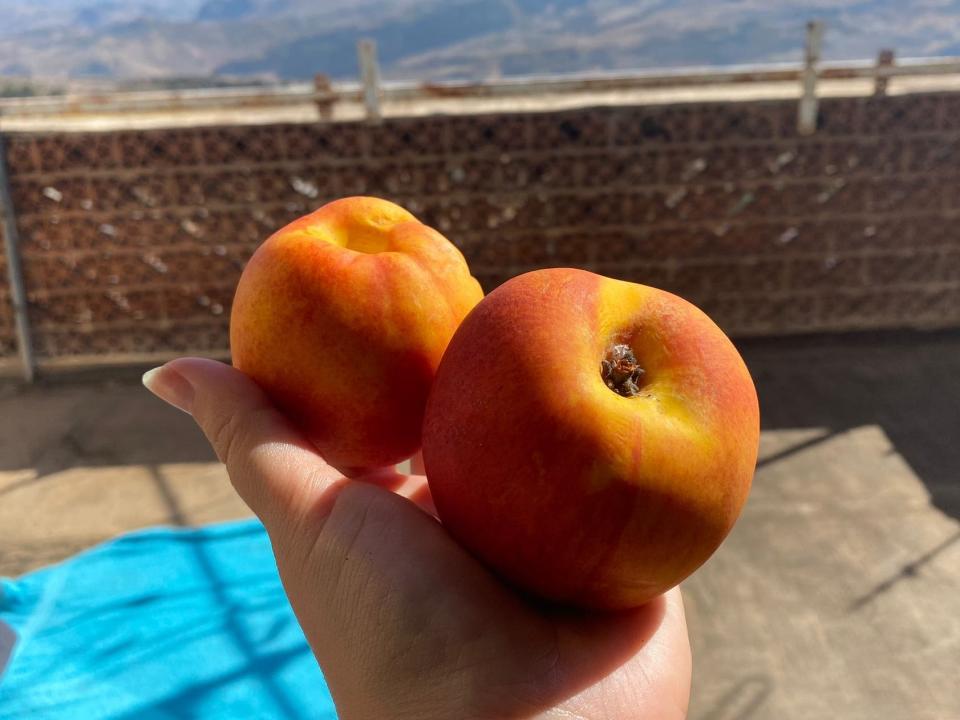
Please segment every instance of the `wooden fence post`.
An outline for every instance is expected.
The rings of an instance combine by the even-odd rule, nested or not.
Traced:
[[[818,101],[816,90],[818,75],[818,70],[825,27],[823,22],[819,21],[808,22],[806,36],[804,66],[802,78],[802,94],[798,114],[798,132],[802,135],[812,135],[816,130],[818,111]]]
[[[368,120],[377,121],[381,120],[380,93],[380,73],[377,58],[375,41],[366,39],[358,42],[358,53],[364,101]]]
[[[880,50],[877,61],[874,89],[874,95],[879,97],[887,94],[889,82],[889,76],[884,70],[888,68],[892,68],[895,64],[895,54],[894,50],[888,49]]]
[[[314,99],[318,112],[319,119],[326,121],[332,120],[333,115],[333,109],[336,97],[329,76],[319,73],[314,76]]]
[[[0,211],[3,217],[3,226],[4,246],[7,265],[11,299],[15,319],[18,348],[21,360],[23,377],[26,382],[32,382],[35,377],[35,363],[19,247],[19,237],[14,206],[12,200],[6,150],[5,137],[0,132]]]

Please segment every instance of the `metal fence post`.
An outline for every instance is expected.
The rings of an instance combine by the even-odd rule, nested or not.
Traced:
[[[814,133],[816,129],[818,110],[818,100],[816,92],[816,88],[818,77],[818,66],[820,59],[822,43],[825,27],[823,22],[819,21],[808,22],[806,38],[804,66],[802,78],[802,94],[798,114],[798,132],[803,135],[809,135]]]
[[[21,360],[24,380],[31,383],[35,376],[35,364],[19,248],[19,236],[10,187],[5,138],[0,132],[0,211],[3,217],[3,228],[4,244],[12,304],[15,318],[18,348]]]
[[[374,40],[359,40],[357,47],[364,101],[368,120],[377,121],[381,119],[380,95],[380,73],[377,59],[376,46]]]

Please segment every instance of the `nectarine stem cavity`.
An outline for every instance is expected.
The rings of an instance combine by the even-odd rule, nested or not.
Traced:
[[[617,344],[610,347],[601,363],[601,374],[606,386],[623,397],[632,397],[638,395],[640,391],[640,380],[644,373],[644,369],[639,365],[631,348],[624,344]]]

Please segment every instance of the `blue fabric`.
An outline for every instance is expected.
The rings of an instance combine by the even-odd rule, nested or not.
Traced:
[[[18,635],[11,658],[0,678],[0,719],[167,720],[173,718],[336,718],[334,707],[324,681],[283,593],[267,536],[259,522],[245,521],[191,530],[154,529],[126,535],[59,564],[10,581],[0,581],[0,618]]]

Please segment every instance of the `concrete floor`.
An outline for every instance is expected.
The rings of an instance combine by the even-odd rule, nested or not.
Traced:
[[[753,341],[742,347],[760,391],[764,425],[758,474],[744,515],[722,549],[684,585],[694,650],[695,674],[691,717],[695,720],[782,720],[837,717],[847,720],[960,720],[960,333],[938,334]],[[199,432],[187,417],[162,405],[140,388],[136,372],[47,380],[31,389],[0,386],[0,575],[15,575],[60,559],[125,530],[148,525],[204,523],[247,515]]]

